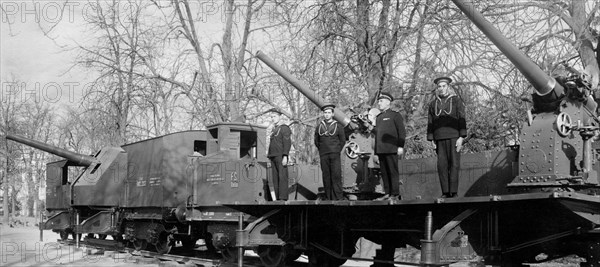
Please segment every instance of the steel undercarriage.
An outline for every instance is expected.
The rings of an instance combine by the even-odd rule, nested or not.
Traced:
[[[600,197],[574,193],[556,193],[533,193],[509,195],[495,195],[487,197],[468,197],[448,199],[424,199],[393,201],[296,201],[238,204],[232,204],[228,206],[259,218],[244,229],[241,245],[248,248],[264,250],[279,246],[277,250],[284,254],[303,252],[309,255],[320,254],[311,258],[322,259],[318,266],[341,264],[355,253],[355,242],[361,237],[382,245],[381,255],[388,248],[396,248],[408,245],[421,249],[421,265],[445,265],[458,261],[476,261],[505,266],[533,261],[536,255],[543,253],[552,258],[572,254],[577,254],[588,259],[598,259],[600,252],[598,245],[600,241]],[[392,263],[392,259],[379,255],[374,260],[384,265]],[[427,223],[428,211],[432,214],[431,223]]]

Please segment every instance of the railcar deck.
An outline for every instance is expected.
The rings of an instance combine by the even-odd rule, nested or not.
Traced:
[[[504,195],[477,196],[469,197],[441,198],[432,198],[393,200],[341,200],[337,201],[325,200],[289,200],[285,201],[251,202],[220,203],[221,205],[228,206],[237,210],[245,212],[249,212],[255,209],[264,209],[260,207],[285,206],[405,206],[426,205],[465,204],[481,204],[493,202],[535,201],[540,200],[552,200],[578,202],[586,203],[593,206],[598,206],[598,211],[600,214],[600,195],[595,196],[574,192],[553,192],[551,193],[528,193]]]

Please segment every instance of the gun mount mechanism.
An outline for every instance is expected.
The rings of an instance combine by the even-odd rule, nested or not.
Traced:
[[[365,190],[361,189],[361,193],[367,193],[374,190],[374,186],[369,185],[361,186],[361,184],[377,183],[378,176],[369,176],[369,168],[373,168],[377,167],[374,161],[373,140],[373,136],[372,131],[374,127],[374,122],[379,110],[374,109],[353,115],[350,117],[346,116],[340,109],[334,109],[334,119],[351,131],[346,144],[343,150],[347,157],[342,159],[343,179],[343,186],[347,193],[356,193],[356,187],[369,188]],[[311,101],[320,108],[326,104],[322,97],[317,93],[304,84],[262,52],[258,51],[255,56],[272,69],[297,89]],[[345,189],[351,188],[349,191]]]
[[[258,51],[255,56],[287,81],[311,101],[319,108],[320,108],[327,104],[321,96],[299,80],[282,67],[276,63],[269,57],[264,52]],[[340,109],[334,109],[334,119],[346,127],[358,133],[368,134],[373,128],[372,122],[377,114],[373,114],[365,112],[364,114],[354,115],[350,117],[346,116]],[[357,153],[371,153],[370,142],[355,141],[350,140],[351,142],[347,144],[344,150],[346,151],[346,155],[351,158],[356,158]],[[354,139],[355,135],[351,135],[349,139]]]
[[[592,147],[593,137],[598,136],[599,122],[596,109],[598,105],[593,96],[593,87],[584,75],[572,75],[568,77],[560,77],[556,79],[547,74],[512,44],[478,12],[472,4],[457,0],[452,0],[456,5],[504,54],[526,78],[531,84],[536,92],[532,94],[533,106],[530,123],[524,126],[519,138],[520,142],[518,172],[517,176],[508,186],[514,188],[532,188],[549,187],[553,188],[568,187],[596,187],[600,185],[597,170],[591,167],[595,162]],[[580,139],[576,136],[575,132],[579,132]]]
[[[272,69],[297,89],[320,108],[327,104],[321,96],[312,90],[306,85],[300,81],[291,74],[276,63],[269,57],[261,51],[258,51],[255,56]],[[350,119],[343,113],[339,110],[337,108],[334,112],[334,119],[341,123],[344,127],[350,124]]]

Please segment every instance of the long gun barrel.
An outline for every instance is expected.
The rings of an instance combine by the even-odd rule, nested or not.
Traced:
[[[80,166],[89,166],[98,161],[93,157],[76,153],[51,145],[37,141],[26,138],[22,136],[11,134],[7,134],[6,138],[29,146],[64,158]]]
[[[281,76],[310,100],[314,103],[321,109],[326,104],[322,97],[312,90],[306,85],[297,79],[291,74],[276,63],[270,58],[265,54],[260,51],[258,51],[255,56],[272,69]],[[338,109],[334,109],[334,119],[341,123],[342,125],[347,126],[350,122],[350,118],[348,117]]]
[[[452,0],[459,9],[486,35],[520,71],[534,87],[538,96],[548,96],[545,100],[549,102],[560,98],[564,93],[564,88],[553,78],[549,76],[516,47],[511,43],[489,22],[484,18],[482,14],[478,12],[472,4],[459,0]],[[553,90],[555,94],[550,94]]]

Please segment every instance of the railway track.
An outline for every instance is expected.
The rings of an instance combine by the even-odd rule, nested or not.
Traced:
[[[137,250],[131,247],[127,247],[123,243],[112,240],[107,240],[84,238],[80,243],[80,247],[86,250],[86,253],[90,255],[103,253],[106,257],[110,257],[122,259],[128,258],[131,262],[140,263],[148,263],[173,262],[172,266],[177,266],[177,264],[184,266],[222,267],[230,267],[237,266],[237,262],[226,262],[219,254],[211,253],[199,247],[192,250],[186,250],[181,247],[174,247],[169,254],[160,254],[156,252],[147,250]],[[245,256],[243,266],[256,267],[262,266],[260,260],[254,256]],[[72,239],[64,240],[57,240],[61,245],[75,246],[76,242]],[[129,254],[125,257],[123,254]]]
[[[80,242],[80,246],[88,250],[87,253],[92,254],[96,254],[103,253],[105,257],[111,257],[124,260],[128,256],[128,261],[140,264],[155,264],[158,266],[168,266],[172,267],[177,266],[228,267],[233,267],[238,266],[236,262],[225,262],[219,254],[208,255],[208,251],[204,250],[200,247],[190,251],[183,250],[182,247],[174,247],[170,254],[160,254],[156,252],[145,250],[136,250],[133,248],[124,246],[122,243],[111,240],[87,239],[87,238]],[[573,255],[561,260],[555,261],[535,263],[523,263],[524,266],[539,267],[565,267],[578,266],[582,259]],[[244,255],[243,267],[258,267],[263,266],[258,257],[250,255]],[[75,246],[75,241],[71,239],[63,241],[59,239],[57,242],[64,245]],[[306,267],[308,264],[301,262],[295,262],[287,267]],[[452,266],[470,266],[469,262],[457,262]],[[170,262],[172,264],[164,264]]]

